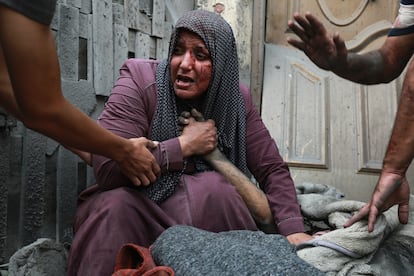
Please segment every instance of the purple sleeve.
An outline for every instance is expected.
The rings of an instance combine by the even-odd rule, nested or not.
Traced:
[[[304,232],[304,227],[303,220],[297,200],[295,187],[287,165],[283,160],[279,153],[277,146],[263,122],[251,99],[250,93],[247,87],[241,86],[246,106],[247,142],[247,157],[249,170],[250,170],[267,196],[269,203],[280,233],[285,236],[293,233]]]
[[[157,98],[154,78],[155,70],[157,63],[150,60],[146,61],[142,60],[130,59],[120,68],[120,75],[110,95],[103,111],[98,119],[98,123],[105,128],[120,136],[127,138],[148,137],[150,130],[153,115],[155,111]],[[105,190],[132,184],[126,176],[122,174],[120,168],[115,161],[99,155],[93,155],[93,164],[96,180],[100,188]],[[161,171],[172,170],[182,170],[183,162],[181,148],[177,137],[169,140],[160,142],[159,146],[151,151],[160,165]]]

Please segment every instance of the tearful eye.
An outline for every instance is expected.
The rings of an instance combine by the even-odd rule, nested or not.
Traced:
[[[175,47],[174,49],[173,47],[172,54],[175,55],[179,55],[183,53],[183,51],[181,47]]]
[[[206,60],[210,58],[209,56],[210,55],[203,52],[196,52],[195,55],[198,60]]]

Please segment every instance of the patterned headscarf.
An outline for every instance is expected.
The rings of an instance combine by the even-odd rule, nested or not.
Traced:
[[[171,82],[170,67],[171,56],[181,30],[189,31],[198,35],[204,42],[209,51],[212,61],[212,76],[208,90],[205,94],[201,109],[205,119],[214,119],[219,135],[218,147],[227,157],[233,163],[244,173],[249,174],[246,159],[246,118],[244,102],[239,85],[239,73],[237,52],[235,40],[231,27],[220,15],[204,10],[195,10],[186,13],[178,20],[171,36],[168,59],[161,62],[157,67],[156,77],[158,104],[154,115],[151,138],[152,140],[163,141],[179,136],[178,117],[182,110],[190,111],[176,96]],[[156,202],[161,202],[172,194],[183,172],[169,172],[161,176],[157,182],[147,187],[145,191],[150,198]],[[193,157],[191,160],[196,163],[196,172],[212,169],[200,158]]]

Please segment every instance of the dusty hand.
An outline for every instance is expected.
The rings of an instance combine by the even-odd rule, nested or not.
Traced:
[[[186,124],[187,126],[189,122],[189,118],[193,117],[195,120],[200,122],[205,121],[204,117],[203,117],[202,113],[198,112],[197,110],[193,108],[191,111],[192,112],[184,111],[180,114],[180,115],[178,119],[178,124],[181,134]]]
[[[157,146],[157,142],[154,142],[143,137],[139,138],[132,138],[128,140],[131,142],[131,149],[129,152],[129,156],[119,163],[121,169],[126,176],[137,186],[143,185],[146,186],[155,181],[160,172],[160,168],[152,153],[148,150]]]
[[[312,239],[312,236],[305,233],[295,233],[290,235],[289,235],[286,237],[290,244],[296,245],[307,241]]]
[[[178,126],[180,135],[181,135],[183,131],[185,126],[187,126],[189,122],[189,118],[191,118],[191,113],[187,111],[185,111],[181,113],[178,119]]]
[[[307,12],[304,18],[297,13],[293,15],[294,20],[289,20],[288,23],[289,28],[301,39],[299,40],[292,38],[287,39],[288,43],[300,50],[302,50],[316,65],[325,70],[333,70],[339,66],[346,63],[347,55],[348,51],[342,38],[337,33],[333,36],[329,34],[322,23],[315,17],[311,13]]]
[[[371,232],[374,230],[374,225],[377,217],[383,212],[387,210],[394,205],[398,205],[398,214],[400,223],[404,224],[408,223],[410,190],[409,185],[405,177],[392,173],[382,172],[379,180],[372,196],[370,202],[365,205],[352,217],[344,224],[344,228],[350,226],[354,223],[364,218],[368,217],[368,231]]]

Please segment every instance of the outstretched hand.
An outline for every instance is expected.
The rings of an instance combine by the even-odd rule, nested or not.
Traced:
[[[380,214],[395,205],[398,205],[398,215],[400,223],[404,224],[408,224],[409,211],[410,187],[405,177],[391,173],[383,172],[381,175],[370,201],[370,202],[365,205],[352,217],[344,225],[344,227],[348,227],[364,218],[368,217],[368,231],[372,233],[377,218]]]
[[[146,186],[155,181],[160,172],[160,168],[155,158],[149,150],[157,146],[157,142],[152,141],[142,137],[138,138],[132,138],[128,140],[131,142],[131,149],[129,152],[129,156],[120,162],[118,162],[119,165],[124,174],[132,181],[135,186]]]
[[[294,12],[293,20],[289,20],[288,23],[289,28],[301,39],[287,38],[288,43],[302,51],[319,67],[325,70],[334,70],[339,66],[346,64],[347,55],[348,51],[342,38],[337,33],[333,36],[329,34],[323,24],[314,16],[311,13],[307,12],[304,17]]]

